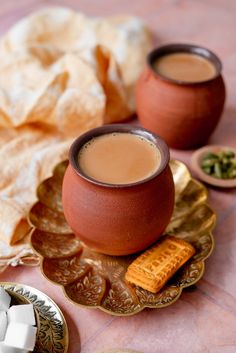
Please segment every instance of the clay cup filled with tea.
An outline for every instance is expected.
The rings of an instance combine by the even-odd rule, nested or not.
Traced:
[[[65,218],[73,231],[85,245],[101,253],[112,255],[125,255],[141,251],[156,241],[164,231],[171,217],[174,204],[174,186],[172,174],[169,167],[169,151],[165,142],[153,133],[139,127],[119,125],[106,125],[89,131],[74,141],[69,153],[69,165],[66,171],[63,182],[62,197]]]
[[[185,44],[172,44],[160,47],[152,51],[147,58],[147,64],[137,84],[136,91],[136,100],[138,117],[143,127],[149,129],[162,137],[171,147],[182,149],[192,148],[206,143],[209,137],[216,127],[218,123],[223,110],[225,99],[225,87],[221,72],[222,66],[218,57],[208,49],[197,46]]]

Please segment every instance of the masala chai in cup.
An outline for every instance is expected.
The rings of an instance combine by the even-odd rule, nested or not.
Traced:
[[[167,78],[185,82],[199,82],[209,80],[216,76],[216,69],[214,65],[207,59],[199,55],[188,53],[173,53],[171,54],[165,55],[158,58],[153,62],[153,66],[156,71]]]
[[[173,177],[169,165],[169,151],[165,142],[154,134],[144,129],[124,124],[106,125],[89,131],[78,138],[72,145],[69,155],[69,165],[63,179],[62,198],[65,217],[72,230],[82,241],[87,246],[99,252],[111,255],[125,255],[141,251],[155,242],[161,235],[170,221],[174,204],[174,188]]]
[[[128,184],[143,180],[152,175],[157,169],[160,164],[160,153],[154,143],[141,136],[128,133],[111,133],[109,134],[105,134],[88,141],[81,149],[78,155],[78,163],[85,174],[96,180],[107,183],[114,184]]]
[[[218,57],[212,52],[206,48],[189,44],[172,44],[162,46],[153,50],[147,57],[147,65],[139,79],[136,88],[136,101],[138,117],[142,126],[163,137],[170,147],[182,149],[194,148],[207,142],[207,140],[216,127],[222,114],[226,95],[224,82],[221,74],[222,66]]]

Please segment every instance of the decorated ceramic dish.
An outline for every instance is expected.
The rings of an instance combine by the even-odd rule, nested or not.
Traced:
[[[236,151],[234,148],[230,147],[223,146],[217,145],[209,145],[203,147],[199,149],[194,152],[191,158],[191,166],[193,170],[199,179],[210,185],[223,188],[231,188],[236,187],[236,177],[235,177],[231,179],[223,179],[214,177],[205,173],[201,167],[201,163],[204,157],[205,156],[210,153],[218,153],[224,151],[232,151],[236,156]]]
[[[36,343],[33,353],[39,353],[47,352],[54,353],[66,353],[68,349],[68,330],[66,322],[61,311],[55,303],[46,295],[40,291],[32,287],[26,285],[9,282],[0,282],[0,286],[4,288],[14,300],[14,304],[32,303],[36,315],[37,329],[38,327]]]
[[[186,166],[177,160],[171,160],[170,165],[174,177],[175,189],[175,209],[171,220],[165,232],[192,243],[196,250],[196,254],[176,273],[160,292],[154,294],[126,282],[124,276],[128,265],[135,259],[137,255],[118,257],[103,255],[85,247],[71,231],[64,218],[61,200],[61,188],[64,173],[68,163],[67,161],[58,164],[54,171],[53,176],[40,184],[37,191],[38,201],[32,208],[29,214],[29,221],[34,227],[31,237],[31,242],[34,249],[41,257],[41,269],[44,276],[54,283],[62,286],[65,296],[74,303],[89,308],[98,308],[110,314],[123,316],[137,313],[146,307],[153,308],[162,308],[175,302],[179,297],[183,289],[196,283],[204,275],[205,261],[210,255],[214,247],[214,240],[212,234],[212,230],[215,224],[216,216],[212,209],[207,205],[207,191],[203,185],[192,178]]]

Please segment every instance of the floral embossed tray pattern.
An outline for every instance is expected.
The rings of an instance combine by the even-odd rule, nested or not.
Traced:
[[[9,282],[0,282],[0,286],[7,290],[10,293],[15,293],[21,297],[27,300],[27,303],[32,303],[35,311],[36,310],[38,318],[38,327],[36,344],[33,353],[66,353],[68,349],[68,344],[69,340],[68,335],[68,330],[66,322],[62,313],[58,307],[47,295],[36,289],[27,285]]]
[[[214,240],[211,232],[215,224],[215,214],[207,203],[207,191],[203,185],[192,178],[186,166],[177,160],[172,160],[170,164],[174,177],[176,198],[174,213],[165,233],[167,233],[192,243],[196,249],[196,254],[177,272],[160,292],[153,294],[139,287],[127,283],[124,279],[124,275],[129,264],[137,255],[118,257],[109,256],[97,253],[83,246],[79,240],[71,231],[64,218],[61,200],[61,187],[64,173],[68,162],[62,162],[56,166],[53,176],[40,184],[37,191],[38,201],[32,208],[29,215],[29,221],[34,227],[31,238],[32,246],[41,257],[41,269],[44,275],[54,283],[62,286],[65,294],[74,303],[90,308],[97,308],[114,315],[133,315],[146,307],[155,308],[161,308],[176,302],[184,288],[194,284],[202,277],[204,270],[204,261],[211,253],[214,247]]]

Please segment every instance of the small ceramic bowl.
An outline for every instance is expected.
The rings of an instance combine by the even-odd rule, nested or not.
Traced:
[[[142,126],[152,131],[160,136],[167,142],[170,147],[181,149],[187,149],[199,146],[205,143],[217,125],[221,116],[223,110],[225,99],[225,85],[221,74],[222,66],[218,57],[208,49],[202,47],[189,44],[170,44],[155,49],[147,56],[147,64],[136,86],[136,101],[138,118]],[[173,53],[185,53],[194,54],[207,59],[215,66],[216,72],[215,76],[205,81],[197,82],[187,82],[171,79],[163,76],[154,69],[153,65],[156,59],[165,55]]]
[[[110,255],[126,255],[140,251],[148,247],[158,239],[166,227],[171,217],[174,205],[174,186],[172,174],[169,165],[169,150],[165,142],[154,134],[142,128],[129,125],[106,125],[89,131],[78,138],[73,144],[69,153],[69,164],[64,177],[62,191],[62,201],[65,218],[73,231],[87,246],[99,252]],[[147,178],[131,184],[110,184],[97,181],[84,174],[78,163],[78,154],[83,145],[91,139],[104,134],[116,132],[133,134],[144,137],[154,143],[159,150],[161,157],[160,165],[156,172]]]
[[[208,153],[217,153],[221,151],[228,151],[230,150],[236,153],[236,151],[234,148],[230,147],[215,145],[209,145],[195,151],[192,156],[190,161],[192,170],[193,170],[200,180],[201,180],[210,185],[223,188],[229,188],[236,187],[236,178],[230,179],[219,179],[211,176],[207,174],[202,170],[201,166],[201,162],[204,156]]]

